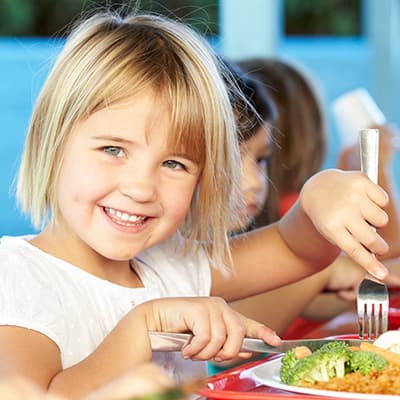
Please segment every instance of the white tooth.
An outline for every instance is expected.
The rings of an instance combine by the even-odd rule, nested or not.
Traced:
[[[110,208],[108,209],[109,213],[109,214],[114,215],[116,213],[114,209]]]
[[[136,222],[138,218],[137,216],[132,215],[129,217],[129,221],[132,222]]]
[[[116,211],[116,215],[119,219],[120,218],[122,217],[122,213],[120,211]]]
[[[121,217],[123,221],[124,220],[125,221],[129,220],[130,217],[129,216],[127,213],[123,213]]]

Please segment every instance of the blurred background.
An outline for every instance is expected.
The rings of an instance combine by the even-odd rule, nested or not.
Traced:
[[[123,1],[125,7],[135,5],[141,10],[159,13],[182,20],[207,37],[215,49],[226,58],[235,61],[253,57],[278,57],[294,62],[310,73],[316,81],[328,119],[329,141],[329,150],[324,167],[333,167],[340,147],[340,138],[331,115],[330,103],[338,96],[350,90],[362,87],[368,90],[389,121],[395,124],[400,123],[400,112],[398,108],[400,92],[400,47],[398,43],[400,36],[400,0],[173,0],[145,1]],[[33,232],[28,220],[21,216],[15,205],[13,185],[32,107],[49,69],[62,46],[71,24],[91,9],[100,7],[121,8],[122,1],[70,0],[0,0],[0,119],[3,140],[0,149],[0,236],[22,234]],[[400,171],[396,176],[396,184],[400,187]],[[398,171],[399,162],[396,157],[394,167]]]

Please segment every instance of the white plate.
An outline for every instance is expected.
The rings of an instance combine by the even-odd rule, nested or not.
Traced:
[[[389,400],[400,399],[400,396],[394,395],[368,394],[348,392],[342,392],[326,390],[299,387],[288,385],[281,382],[280,377],[281,357],[275,358],[253,368],[244,372],[244,374],[257,382],[277,389],[281,389],[286,391],[314,395],[329,397],[334,397],[350,399],[367,400],[382,400],[387,399]]]

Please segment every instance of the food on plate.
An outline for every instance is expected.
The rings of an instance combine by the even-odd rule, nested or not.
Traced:
[[[349,364],[349,372],[359,372],[364,375],[368,374],[372,371],[381,371],[385,369],[388,365],[388,361],[381,355],[375,352],[367,351],[352,351],[351,354]]]
[[[326,344],[314,352],[307,355],[307,351],[292,349],[285,353],[280,371],[281,382],[291,385],[318,389],[348,392],[377,394],[400,395],[400,331],[387,331],[376,339],[374,343],[362,342],[359,347],[349,347],[344,341],[333,341]]]
[[[383,349],[388,350],[395,353],[400,353],[400,331],[395,330],[391,330],[382,334],[374,341],[374,345]]]
[[[366,342],[360,345],[360,349],[364,351],[369,351],[374,352],[381,355],[383,357],[390,363],[394,365],[399,365],[400,367],[400,355],[389,350],[386,350],[379,347],[374,344],[373,344]]]
[[[332,378],[327,382],[305,383],[303,386],[311,389],[326,390],[341,392],[346,392],[381,395],[396,395],[396,399],[398,399],[400,394],[400,367],[390,364],[382,371],[374,371],[366,375],[356,372],[347,374],[342,378]]]
[[[367,374],[373,371],[380,371],[386,368],[388,364],[385,358],[376,353],[367,351],[352,351],[344,341],[333,341],[324,345],[319,349],[304,357],[300,358],[296,358],[296,349],[288,350],[282,359],[282,366],[280,370],[280,377],[282,382],[290,385],[299,386],[304,386],[305,383],[313,384],[317,382],[326,382],[335,377],[342,378],[347,374],[352,373],[357,371],[362,374]]]

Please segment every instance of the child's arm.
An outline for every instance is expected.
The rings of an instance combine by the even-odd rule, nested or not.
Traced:
[[[151,361],[151,349],[148,331],[192,332],[194,336],[192,340],[182,351],[183,357],[198,360],[206,360],[210,359],[225,360],[237,356],[244,336],[261,338],[273,345],[279,344],[279,339],[274,332],[261,324],[243,317],[233,310],[220,298],[201,297],[193,298],[186,297],[153,300],[137,306],[122,319],[92,354],[72,367],[62,370],[61,359],[58,347],[45,335],[28,329],[6,326],[0,327],[0,377],[16,375],[31,380],[42,388],[54,393],[65,396],[69,399],[79,399],[90,394],[105,384],[119,377],[135,367]]]
[[[364,175],[358,172],[346,172],[335,170],[326,170],[315,175],[304,185],[299,199],[291,209],[278,223],[232,239],[232,250],[235,274],[229,279],[229,285],[219,271],[213,271],[212,294],[220,296],[230,301],[256,294],[296,281],[318,271],[332,262],[337,256],[341,249],[346,252],[360,265],[374,275],[384,278],[387,272],[386,268],[370,253],[383,254],[387,251],[387,244],[371,226],[382,227],[387,223],[387,214],[381,209],[389,202],[386,193],[378,186],[373,183]]]

